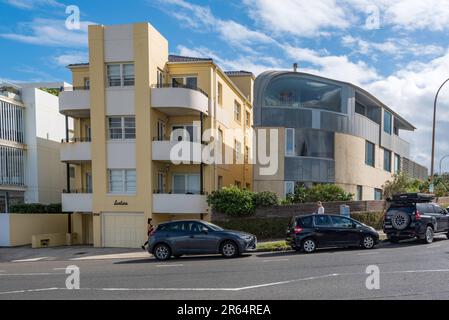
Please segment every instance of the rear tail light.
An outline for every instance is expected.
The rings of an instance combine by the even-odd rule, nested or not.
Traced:
[[[294,229],[294,233],[297,234],[301,233],[303,230],[301,227],[295,227]]]
[[[422,220],[421,219],[421,214],[417,209],[415,216],[416,221]]]

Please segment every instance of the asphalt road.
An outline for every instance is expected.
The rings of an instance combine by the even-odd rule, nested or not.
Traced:
[[[17,251],[0,251],[0,300],[16,299],[195,299],[205,300],[210,299],[232,300],[237,299],[422,299],[449,299],[449,241],[442,235],[431,246],[412,242],[397,244],[382,243],[376,249],[368,251],[359,249],[339,250],[323,250],[311,255],[299,254],[295,252],[271,253],[258,253],[231,260],[227,260],[217,256],[189,257],[162,263],[155,260],[144,252],[131,253],[127,256],[107,257],[101,260],[72,260],[80,257],[85,259],[91,249],[86,249],[85,255],[77,257],[75,251],[50,249],[33,254],[33,258],[39,261],[10,261],[7,257],[17,257]],[[80,290],[67,290],[65,268],[70,265],[76,265],[80,270]],[[376,265],[380,272],[380,290],[367,290],[367,266]],[[95,254],[102,254],[96,248]],[[104,253],[115,253],[110,250]],[[46,255],[39,257],[40,252]]]

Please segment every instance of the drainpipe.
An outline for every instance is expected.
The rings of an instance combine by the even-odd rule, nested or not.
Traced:
[[[202,159],[202,155],[201,153],[200,164],[200,194],[203,195],[204,193],[204,187],[203,178],[204,172],[203,174],[204,166]],[[204,120],[204,115],[201,111],[200,116],[200,135],[201,133],[200,142],[200,146],[202,147],[203,143],[203,138]],[[201,151],[202,153],[202,148],[201,149],[200,153]]]
[[[70,165],[68,162],[66,165],[66,169],[67,189],[67,193],[71,193],[70,176]],[[69,141],[69,125],[68,116],[65,116],[66,134],[66,143],[70,142]],[[71,213],[69,213],[68,216],[68,233],[71,234],[72,232],[72,228]]]

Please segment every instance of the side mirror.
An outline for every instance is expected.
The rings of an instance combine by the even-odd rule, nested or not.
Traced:
[[[202,233],[207,234],[209,233],[209,230],[205,228],[203,230],[202,228]]]

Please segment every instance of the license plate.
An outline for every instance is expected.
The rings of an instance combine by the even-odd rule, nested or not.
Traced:
[[[385,229],[392,229],[392,226],[387,225],[386,224]]]

